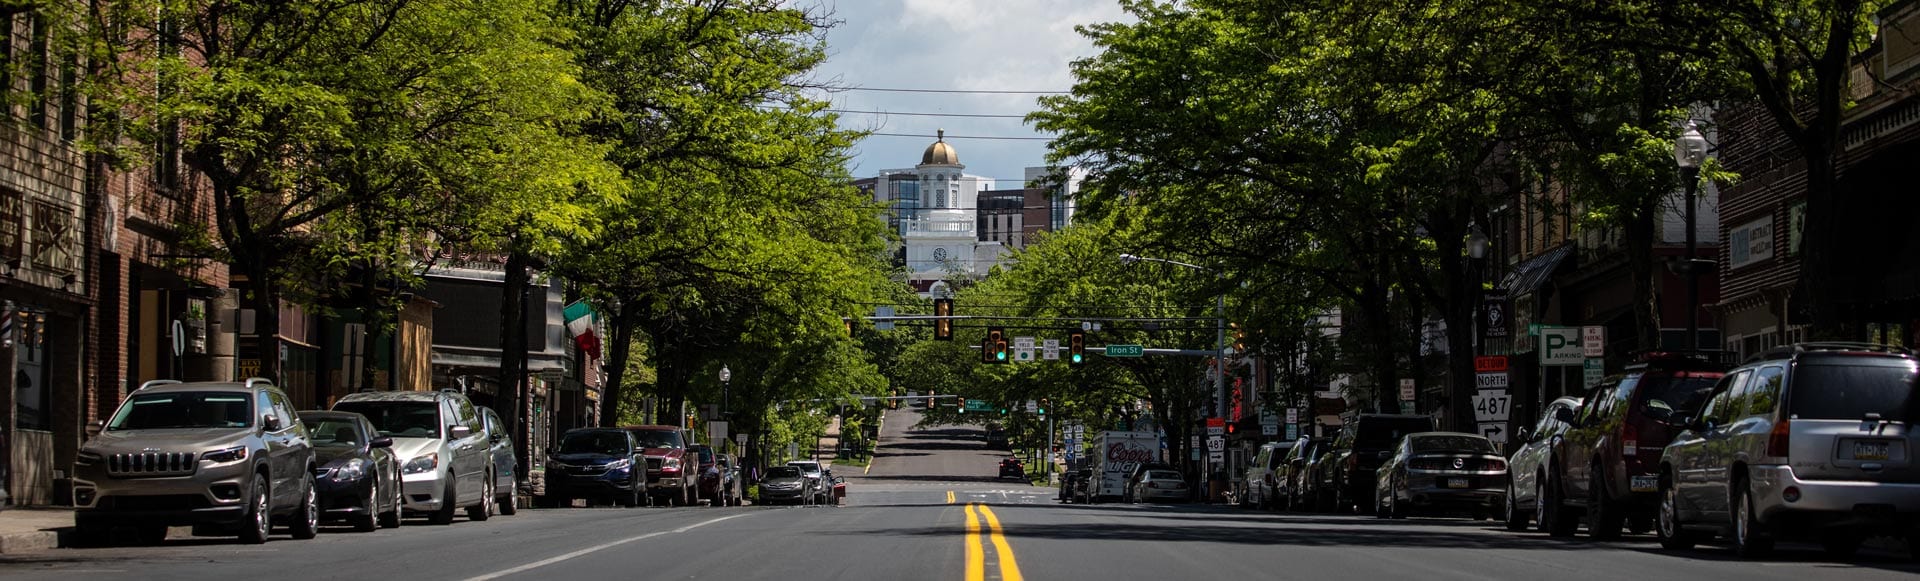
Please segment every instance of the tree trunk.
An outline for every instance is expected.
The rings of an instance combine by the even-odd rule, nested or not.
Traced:
[[[1845,297],[1841,289],[1854,282],[1855,278],[1844,275],[1850,269],[1840,268],[1841,254],[1837,244],[1840,204],[1834,193],[1835,183],[1833,149],[1816,145],[1803,148],[1807,171],[1807,202],[1800,281],[1812,311],[1812,324],[1808,334],[1809,340],[1846,340],[1859,339],[1838,302]]]
[[[1657,217],[1658,199],[1647,199],[1644,203],[1628,210],[1623,226],[1632,288],[1632,303],[1635,326],[1635,344],[1638,349],[1659,349],[1662,297],[1654,282],[1657,265],[1654,254],[1655,239],[1660,234]]]
[[[626,372],[631,354],[630,349],[634,328],[634,313],[636,301],[629,297],[623,297],[611,320],[611,343],[608,347],[608,358],[605,363],[610,368],[602,392],[600,406],[600,425],[609,427],[621,425],[619,403],[624,396]]]
[[[1374,389],[1372,405],[1377,413],[1397,413],[1397,407],[1393,400],[1397,397],[1393,384],[1397,378],[1397,369],[1390,301],[1382,273],[1376,269],[1368,274],[1360,293],[1360,315],[1365,331],[1365,348],[1368,352],[1373,378]]]
[[[256,341],[260,375],[270,380],[276,385],[285,386],[279,336],[281,330],[279,288],[273,277],[269,261],[263,256],[257,255],[240,266],[247,275],[252,297],[251,305],[256,314]]]
[[[530,423],[527,415],[525,358],[526,350],[525,300],[527,289],[526,257],[521,247],[521,239],[517,235],[509,237],[507,258],[504,270],[504,282],[502,286],[500,353],[497,387],[499,399],[496,411],[502,414],[502,421],[508,425],[520,458],[527,459],[530,451],[525,449],[530,441]]]

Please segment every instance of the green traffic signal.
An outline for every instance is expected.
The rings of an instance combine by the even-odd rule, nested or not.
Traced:
[[[1071,358],[1071,362],[1076,364],[1082,362],[1082,356],[1078,354],[1074,354]]]
[[[996,359],[1004,361],[1007,357],[1007,354],[1003,351],[997,351],[995,354]]]

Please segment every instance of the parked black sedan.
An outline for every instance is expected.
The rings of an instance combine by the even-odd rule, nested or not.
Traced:
[[[398,463],[390,450],[392,439],[381,435],[364,416],[358,413],[313,410],[299,412],[299,417],[309,432],[317,466],[314,471],[316,489],[322,521],[345,521],[358,531],[366,532],[381,527],[399,527],[403,493]]]
[[[758,503],[763,504],[789,503],[796,504],[810,504],[820,496],[815,480],[807,477],[799,468],[792,466],[779,466],[770,468],[758,485]]]

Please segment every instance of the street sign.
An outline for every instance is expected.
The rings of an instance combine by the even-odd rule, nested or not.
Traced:
[[[1141,357],[1144,353],[1143,346],[1135,344],[1122,344],[1120,345],[1107,345],[1104,352],[1107,357]]]
[[[1597,358],[1588,358],[1583,363],[1583,385],[1588,388],[1594,387],[1604,380],[1605,376],[1604,365],[1604,360]]]
[[[989,412],[993,411],[992,404],[988,401],[977,399],[972,399],[965,402],[964,410],[968,412]]]
[[[1025,403],[1025,408],[1028,413],[1037,413],[1038,409],[1038,404],[1036,400],[1027,400]]]
[[[1507,338],[1510,334],[1509,327],[1511,323],[1507,315],[1508,305],[1508,299],[1502,292],[1484,298],[1481,313],[1481,324],[1482,336],[1486,338]]]
[[[1476,379],[1477,387],[1481,389],[1507,389],[1510,385],[1510,377],[1507,373],[1501,372],[1495,373],[1480,373],[1476,375]]]
[[[1035,337],[1014,337],[1014,341],[1013,345],[1015,348],[1030,349],[1035,346]]]
[[[1209,452],[1223,452],[1225,448],[1225,438],[1222,436],[1209,436],[1207,440],[1207,448]]]
[[[1060,349],[1059,340],[1055,339],[1046,339],[1043,343],[1043,355],[1045,360],[1058,360],[1060,355]]]
[[[1286,430],[1284,438],[1288,440],[1294,440],[1298,439],[1298,424],[1290,423],[1285,426]]]
[[[1402,378],[1399,384],[1400,390],[1399,395],[1401,400],[1406,401],[1410,401],[1416,399],[1416,383],[1414,379],[1410,378]]]
[[[1210,465],[1218,466],[1224,463],[1224,452],[1209,452],[1208,456]]]
[[[1280,425],[1274,424],[1261,424],[1262,436],[1274,436],[1279,434]]]
[[[1399,402],[1399,413],[1403,415],[1410,415],[1415,413],[1414,401],[1403,400]]]
[[[1487,438],[1492,442],[1496,444],[1504,445],[1507,441],[1504,425],[1504,422],[1488,422],[1477,424],[1479,433]]]
[[[1285,418],[1285,423],[1290,424],[1294,424],[1298,423],[1299,409],[1297,408],[1287,408]]]
[[[1281,424],[1280,413],[1269,410],[1261,410],[1259,416],[1259,423],[1262,425],[1270,425],[1277,426]]]
[[[1480,373],[1499,372],[1504,372],[1508,370],[1508,358],[1505,356],[1480,356],[1475,358],[1475,371]]]
[[[887,306],[875,307],[875,330],[880,331],[892,331],[895,327],[894,321],[885,318],[896,316],[893,307]]]
[[[742,447],[746,446],[749,438],[749,435],[745,433],[736,433],[734,437],[737,444]]]
[[[728,438],[729,421],[708,421],[708,442],[725,442]]]
[[[1545,326],[1541,330],[1541,366],[1580,366],[1585,356],[1580,340],[1581,329],[1574,327]]]
[[[1584,357],[1591,358],[1604,357],[1605,333],[1605,326],[1586,326],[1581,329],[1583,353]]]
[[[1029,363],[1036,360],[1034,348],[1030,346],[1023,348],[1014,348],[1014,361],[1021,363]]]
[[[1494,422],[1504,422],[1509,419],[1511,408],[1511,400],[1506,390],[1481,390],[1474,395],[1472,403],[1475,414],[1476,421],[1481,423]]]

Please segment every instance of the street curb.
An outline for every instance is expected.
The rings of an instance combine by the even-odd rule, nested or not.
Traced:
[[[869,459],[867,464],[863,470],[863,476],[870,474],[871,469],[877,461],[877,453],[879,449],[879,438],[876,436],[873,448],[869,453]],[[876,423],[876,434],[883,432],[884,428],[885,413],[884,408],[880,413]]]
[[[71,537],[72,527],[64,527],[58,529],[0,535],[0,554],[14,554],[62,548],[68,545],[62,541]]]

